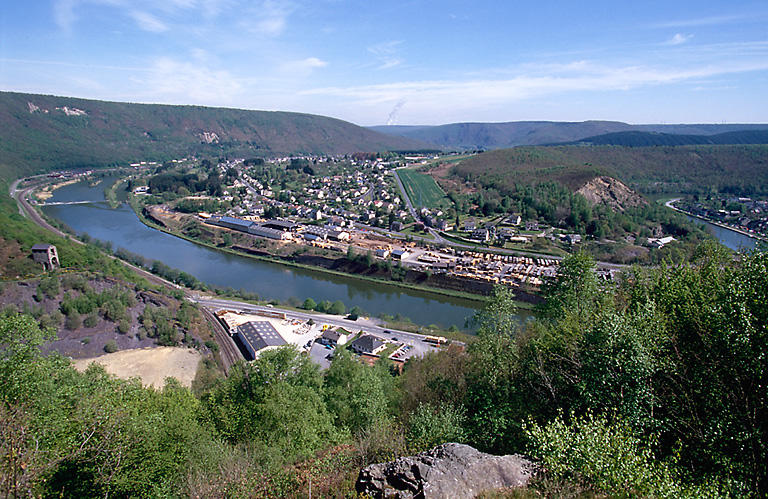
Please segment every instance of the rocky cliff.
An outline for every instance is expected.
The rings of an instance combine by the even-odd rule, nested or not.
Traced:
[[[599,176],[590,180],[580,188],[576,192],[582,195],[592,204],[602,204],[607,205],[616,210],[623,211],[628,208],[640,206],[647,203],[642,197],[620,181],[611,177],[603,176]]]
[[[526,486],[534,471],[534,464],[518,455],[495,456],[483,453],[467,445],[448,443],[414,456],[400,458],[391,462],[371,465],[361,470],[356,485],[357,492],[378,498],[470,499],[485,491]]]

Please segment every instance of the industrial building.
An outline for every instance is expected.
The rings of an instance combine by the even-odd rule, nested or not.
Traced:
[[[223,217],[211,218],[210,223],[235,230],[247,232],[250,227],[255,224],[254,222],[231,217],[227,216],[221,216]]]
[[[248,360],[252,360],[256,358],[257,352],[265,348],[285,345],[286,341],[281,337],[273,325],[267,321],[253,321],[242,324],[237,327],[236,334],[237,338],[244,349],[244,355]]]
[[[254,224],[249,227],[247,231],[248,233],[256,236],[279,240],[286,240],[291,239],[292,235],[288,232],[267,227],[260,225]]]

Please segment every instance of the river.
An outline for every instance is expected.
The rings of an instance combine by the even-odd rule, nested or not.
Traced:
[[[332,301],[341,300],[349,308],[356,306],[375,316],[400,314],[420,325],[435,324],[445,328],[454,325],[464,330],[466,319],[475,313],[478,302],[421,291],[401,288],[383,283],[375,283],[236,256],[196,244],[145,226],[126,203],[112,210],[104,200],[104,189],[114,184],[115,178],[106,178],[95,187],[85,181],[55,189],[51,202],[93,201],[87,204],[47,206],[43,208],[46,214],[65,223],[79,234],[86,233],[96,239],[111,242],[114,248],[121,247],[152,260],[157,260],[194,276],[206,284],[245,290],[256,293],[263,298],[285,301],[294,298],[302,302],[307,298]]]
[[[758,241],[755,239],[735,231],[724,228],[689,215],[684,215],[690,220],[703,226],[712,234],[725,246],[735,251],[747,251],[755,249]]]

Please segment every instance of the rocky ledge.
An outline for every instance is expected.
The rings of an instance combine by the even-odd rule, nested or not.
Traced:
[[[450,498],[455,499],[472,498],[485,491],[526,486],[535,470],[534,464],[518,455],[495,456],[481,452],[467,445],[448,443],[411,457],[403,457],[391,462],[371,465],[361,470],[356,485],[357,492],[377,498],[422,498],[427,499]]]

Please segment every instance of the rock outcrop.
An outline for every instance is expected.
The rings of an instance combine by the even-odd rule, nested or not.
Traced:
[[[472,447],[462,444],[448,443],[414,456],[400,458],[391,462],[371,465],[361,470],[356,485],[357,492],[377,498],[419,498],[430,499],[449,498],[453,499],[472,498],[484,491],[506,488],[526,486],[535,469],[531,462],[518,455],[495,456],[480,452]]]
[[[582,195],[592,204],[602,204],[607,205],[616,210],[623,211],[628,208],[640,206],[647,203],[642,197],[620,181],[610,177],[604,176],[596,177],[589,181],[576,192]]]

